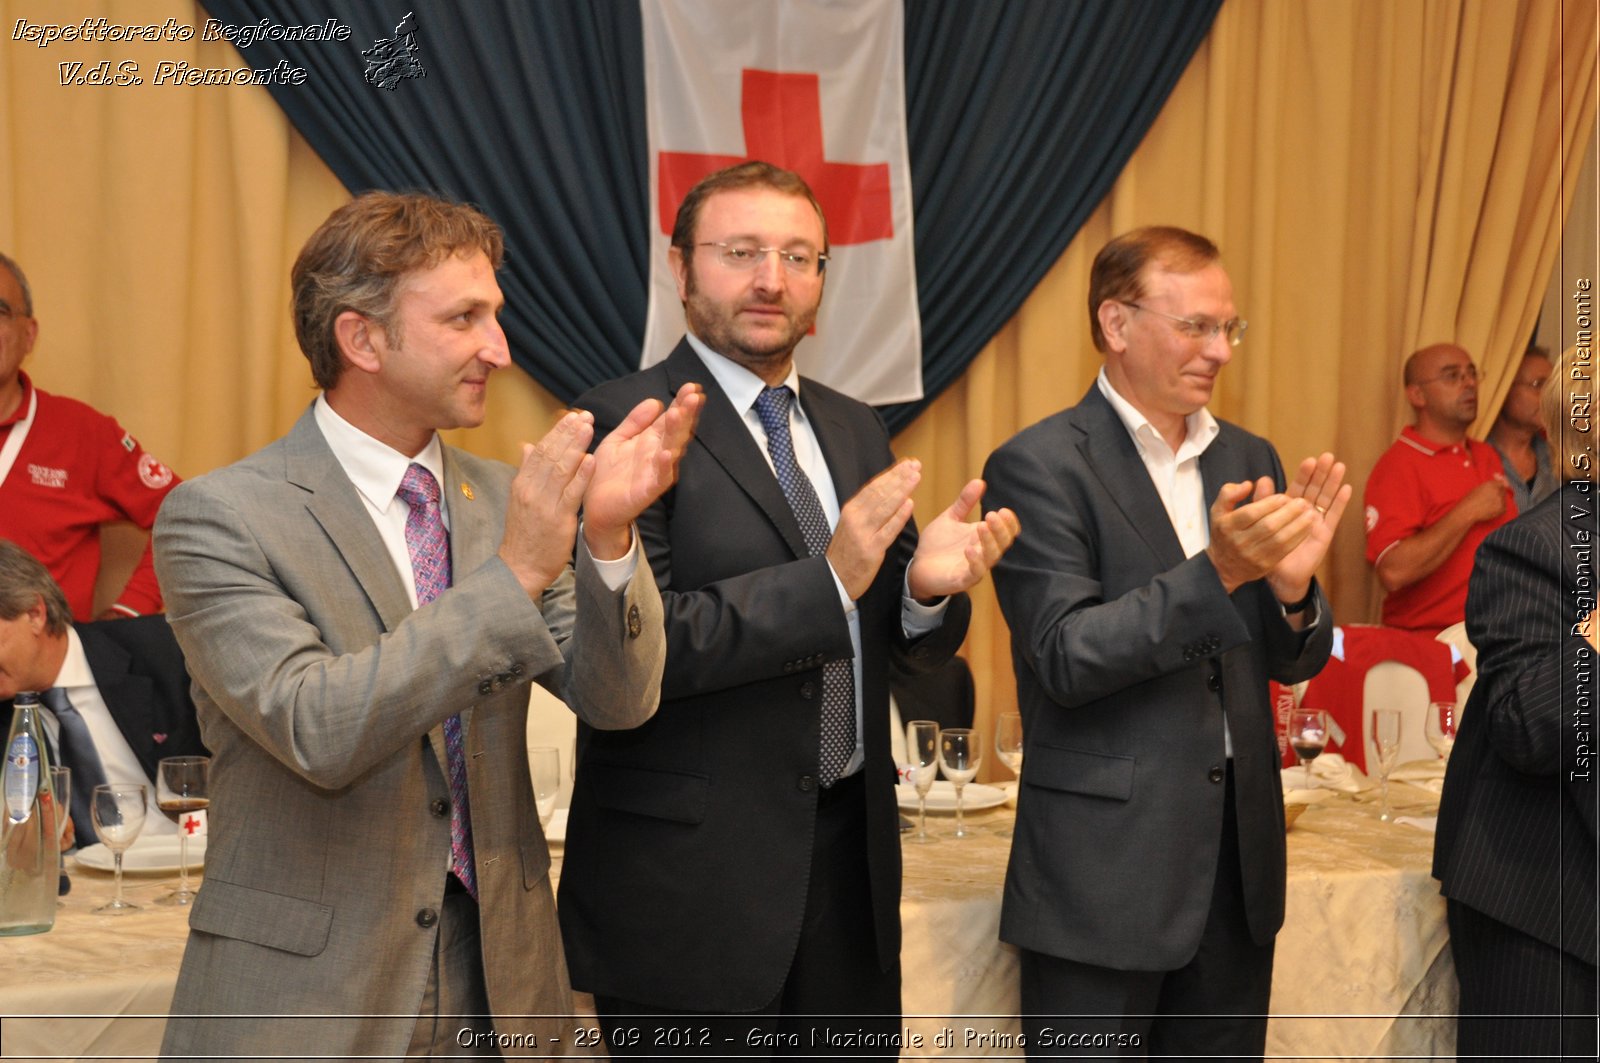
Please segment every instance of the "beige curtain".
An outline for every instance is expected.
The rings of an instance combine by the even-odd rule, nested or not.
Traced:
[[[1112,192],[1035,292],[962,378],[895,442],[926,464],[917,510],[924,521],[950,500],[998,444],[1020,428],[1076,401],[1100,367],[1087,335],[1087,270],[1095,250],[1119,230],[1160,221],[1207,232],[1222,246],[1250,332],[1217,389],[1216,412],[1272,439],[1288,463],[1328,448],[1347,460],[1357,486],[1408,415],[1397,387],[1400,362],[1421,343],[1450,338],[1470,348],[1488,373],[1481,403],[1485,425],[1508,388],[1512,358],[1531,329],[1595,111],[1595,2],[1579,0],[1229,0],[1166,107]],[[42,334],[28,369],[44,387],[78,396],[113,414],[186,477],[234,460],[284,432],[314,394],[287,320],[287,269],[304,238],[347,195],[261,89],[152,85],[158,61],[237,67],[232,47],[212,42],[30,45],[8,39],[16,22],[71,23],[93,15],[117,23],[203,25],[205,12],[188,0],[65,2],[0,0],[0,247],[22,262],[32,279]],[[560,404],[518,371],[497,375],[487,425],[452,441],[506,460],[551,422]],[[965,651],[978,678],[981,722],[1015,702],[1007,632],[985,583]],[[1360,621],[1376,615],[1357,506],[1346,518],[1325,575],[1341,618]],[[61,63],[137,62],[142,86],[61,85]]]

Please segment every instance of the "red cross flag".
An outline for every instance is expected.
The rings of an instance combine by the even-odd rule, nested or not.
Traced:
[[[800,344],[796,357],[801,372],[873,405],[921,399],[921,343],[912,242],[912,210],[905,119],[902,5],[894,0],[642,0],[652,187],[651,292],[642,366],[665,359],[686,329],[667,255],[671,230],[681,198],[699,180],[717,169],[755,158],[799,172],[813,189],[827,218],[831,247],[824,297],[814,332]]]

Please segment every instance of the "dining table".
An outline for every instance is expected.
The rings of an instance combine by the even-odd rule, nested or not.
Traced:
[[[1267,1057],[1303,1059],[1453,1058],[1456,987],[1447,941],[1443,900],[1429,874],[1437,796],[1424,786],[1394,783],[1390,800],[1403,822],[1380,822],[1375,791],[1330,795],[1304,809],[1287,834],[1288,878],[1285,924],[1277,939]],[[153,903],[176,884],[175,874],[128,875],[124,890],[141,910],[117,917],[92,912],[112,896],[112,875],[68,860],[72,889],[61,901],[54,930],[0,942],[0,1049],[6,1059],[151,1059],[157,1055],[187,932],[187,910]],[[1016,949],[998,940],[1000,900],[1014,814],[1009,802],[965,815],[972,836],[953,839],[954,817],[945,812],[928,815],[932,844],[913,844],[904,833],[902,1058],[1022,1058]]]

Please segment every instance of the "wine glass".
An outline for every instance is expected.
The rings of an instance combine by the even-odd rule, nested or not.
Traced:
[[[995,741],[996,753],[1000,760],[1020,779],[1024,751],[1021,714],[1008,712],[999,714]],[[1009,828],[1002,827],[993,829],[997,837],[1011,838],[1014,832]]]
[[[157,904],[183,906],[191,904],[196,895],[189,884],[187,848],[190,835],[204,829],[204,820],[195,814],[209,807],[208,784],[210,758],[205,756],[181,756],[161,759],[158,764],[156,793],[158,808],[179,826],[180,848],[180,882],[178,888],[157,900]]]
[[[1401,728],[1401,713],[1396,709],[1376,709],[1373,714],[1373,739],[1377,749],[1382,796],[1381,800],[1380,821],[1389,822],[1394,818],[1389,802],[1389,774],[1398,759]]]
[[[919,826],[916,834],[907,839],[910,843],[923,844],[937,842],[937,838],[926,832],[926,797],[938,773],[939,760],[938,753],[939,725],[935,721],[915,720],[907,723],[907,758],[911,767],[911,780],[918,794],[919,806]]]
[[[973,836],[975,832],[966,830],[964,824],[963,789],[976,775],[982,760],[982,748],[979,733],[972,728],[948,728],[939,733],[939,761],[944,774],[951,782],[955,790],[957,818],[956,828],[950,837],[965,838]]]
[[[542,828],[548,826],[555,810],[561,782],[559,749],[553,747],[529,747],[527,752],[537,811]]]
[[[1447,761],[1452,751],[1457,729],[1457,704],[1451,701],[1436,701],[1430,703],[1428,712],[1425,718],[1425,733],[1427,741],[1440,757]]]
[[[1326,711],[1317,709],[1297,709],[1291,714],[1288,731],[1288,739],[1303,769],[1307,789],[1316,789],[1317,785],[1311,769],[1312,762],[1324,751],[1328,738],[1329,729]]]
[[[61,881],[61,892],[67,888],[65,866],[65,855],[61,851],[66,828],[70,820],[71,769],[63,766],[52,766],[50,770],[53,801],[53,812],[55,816],[55,839],[58,858],[58,871]],[[58,900],[58,907],[64,907],[66,903]]]
[[[113,852],[115,860],[116,892],[113,901],[94,909],[95,914],[120,915],[139,910],[139,906],[125,900],[123,896],[123,854],[142,830],[146,814],[147,787],[141,784],[97,784],[91,796],[91,817],[100,841]]]

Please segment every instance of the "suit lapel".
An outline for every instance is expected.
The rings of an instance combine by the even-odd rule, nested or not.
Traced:
[[[403,583],[356,490],[343,471],[316,424],[311,410],[307,409],[286,438],[286,480],[308,492],[307,510],[329,537],[381,619],[386,630],[392,630],[413,610]]]
[[[807,381],[801,390],[801,405],[810,421],[835,487],[835,493],[841,507],[879,470],[869,470],[861,462],[863,452],[852,435],[834,396]]]
[[[783,536],[798,559],[809,556],[801,530],[781,487],[744,421],[720,386],[685,339],[672,353],[665,365],[670,392],[674,394],[685,383],[698,383],[704,388],[706,399],[692,444],[704,447],[749,497]]]
[[[153,727],[160,725],[151,712],[155,703],[153,682],[149,677],[130,674],[131,657],[123,648],[104,638],[96,638],[91,631],[86,637],[84,627],[79,625],[78,630],[96,687],[111,717],[149,778],[155,779],[160,750]]]
[[[1078,446],[1088,465],[1100,480],[1106,493],[1115,503],[1157,559],[1157,571],[1166,571],[1185,561],[1185,555],[1165,508],[1125,426],[1100,391],[1097,382],[1075,409],[1074,426],[1081,433]]]

